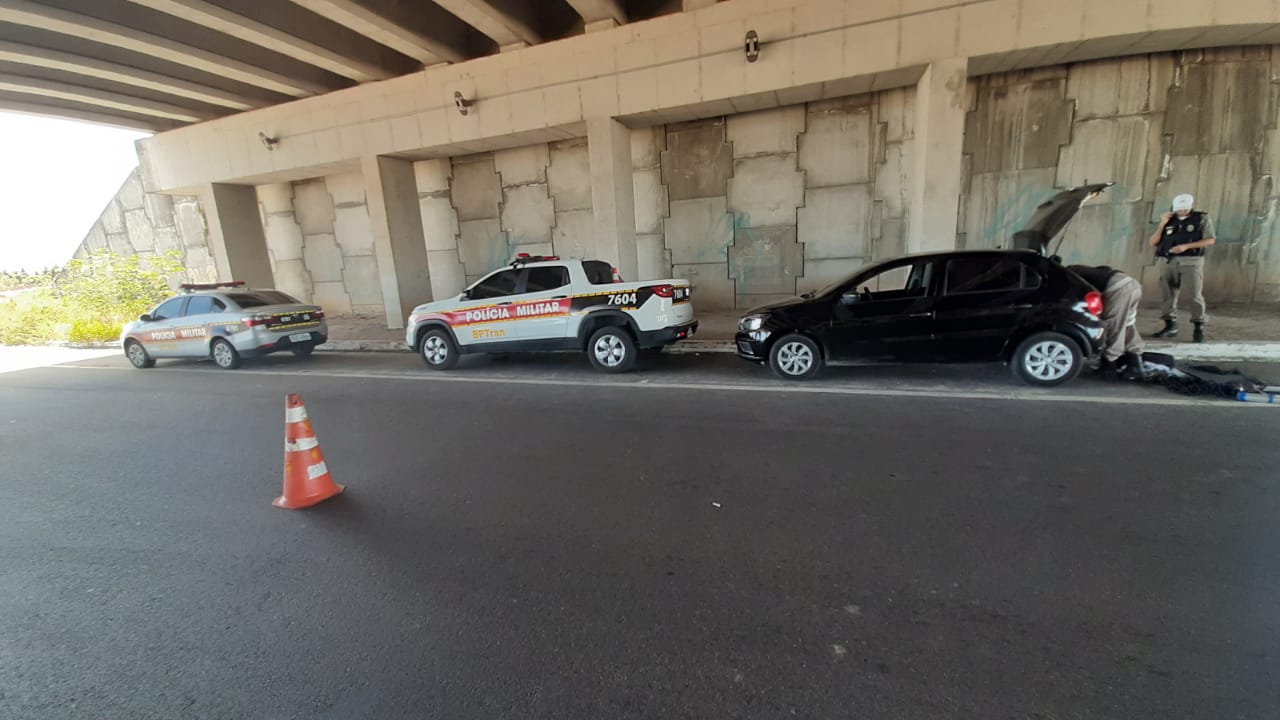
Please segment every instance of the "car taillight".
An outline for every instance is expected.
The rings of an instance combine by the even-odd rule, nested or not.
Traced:
[[[325,315],[323,311],[316,311],[312,313],[312,318],[316,320],[324,319]]]
[[[250,327],[258,326],[267,324],[268,319],[264,317],[248,317],[242,319],[242,323]]]
[[[1085,302],[1088,312],[1093,315],[1099,317],[1102,315],[1104,307],[1102,294],[1096,291],[1091,291],[1085,295]]]
[[[672,298],[674,295],[674,286],[667,284],[656,286],[653,289],[654,294],[663,298]]]

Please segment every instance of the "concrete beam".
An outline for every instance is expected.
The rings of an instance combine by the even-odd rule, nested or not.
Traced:
[[[968,71],[968,58],[954,58],[931,63],[917,83],[914,125],[915,139],[908,240],[908,252],[947,250],[955,248],[962,183],[962,152],[966,113],[966,94]]]
[[[361,159],[371,231],[379,271],[388,329],[403,328],[409,311],[419,304],[430,301],[432,297],[428,258],[418,198],[413,161],[383,156],[369,156]]]
[[[250,287],[269,288],[275,285],[256,193],[254,186],[213,183],[201,188],[200,199],[207,223],[209,245],[215,260],[219,281],[242,280]]]
[[[8,62],[64,72],[150,90],[236,110],[246,110],[266,105],[266,101],[252,100],[237,94],[121,64],[34,46],[0,41],[0,61]]]
[[[602,20],[611,19],[619,24],[625,24],[627,20],[625,10],[617,0],[568,0],[569,3],[583,19],[584,23],[588,24]]]
[[[201,0],[128,0],[134,3],[223,33],[359,82],[365,82],[387,78],[389,74],[379,65],[346,56],[287,32]]]
[[[443,62],[460,62],[471,56],[457,43],[441,40],[427,35],[398,20],[379,13],[353,0],[290,0],[295,4],[414,59],[426,66]],[[421,3],[416,10],[427,14],[432,5]],[[444,11],[434,8],[445,15]],[[455,22],[462,23],[454,17]]]
[[[0,73],[0,91],[54,98],[100,107],[185,122],[197,122],[210,119],[210,115],[167,103],[51,80]]]
[[[630,130],[616,120],[607,117],[587,120],[587,132],[593,219],[597,254],[601,260],[611,261],[625,279],[632,280],[638,277],[639,268],[635,225],[634,179],[632,174],[631,139]]]
[[[434,0],[437,4],[487,36],[500,46],[509,46],[521,42],[536,45],[544,40],[537,30],[536,17],[528,0],[513,0],[503,3],[498,0]]]
[[[31,96],[21,96],[0,92],[0,106],[5,111],[59,119],[69,119],[118,128],[150,132],[160,132],[176,128],[180,123],[155,118],[116,113],[74,103],[48,98],[35,99]],[[17,98],[21,97],[29,97],[30,101]]]
[[[79,14],[22,0],[0,0],[0,22],[35,28],[117,47],[186,66],[293,97],[299,97],[327,92],[329,88],[317,83],[294,79],[253,65],[121,25]]]

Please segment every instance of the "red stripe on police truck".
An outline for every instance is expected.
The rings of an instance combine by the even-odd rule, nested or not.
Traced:
[[[550,300],[544,300],[506,305],[493,305],[431,314],[424,317],[442,319],[452,327],[544,317],[567,314],[570,310],[571,302],[569,298]]]

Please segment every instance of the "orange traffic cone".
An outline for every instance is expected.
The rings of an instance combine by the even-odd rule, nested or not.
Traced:
[[[274,506],[289,509],[295,509],[312,506],[343,492],[344,486],[333,482],[301,399],[297,394],[289,394],[286,399],[286,413],[283,494],[273,502]]]

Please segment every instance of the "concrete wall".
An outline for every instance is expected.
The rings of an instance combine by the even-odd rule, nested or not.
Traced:
[[[1276,100],[1280,95],[1280,48],[1250,47],[1158,54],[985,76],[973,82],[964,151],[968,168],[958,243],[972,248],[1001,246],[1053,189],[1112,179],[1117,185],[1081,211],[1064,236],[1061,253],[1067,262],[1106,263],[1142,277],[1148,294],[1158,296],[1157,269],[1146,241],[1174,195],[1190,191],[1215,220],[1219,243],[1208,252],[1205,292],[1212,302],[1280,301],[1280,256],[1275,239],[1280,193],[1272,179],[1280,169]]]
[[[216,265],[210,250],[206,223],[198,197],[144,193],[139,171],[135,169],[130,174],[89,231],[75,253],[75,257],[84,257],[88,252],[109,249],[115,253],[145,256],[172,251],[179,252],[186,269],[185,281],[206,282],[217,279]]]

